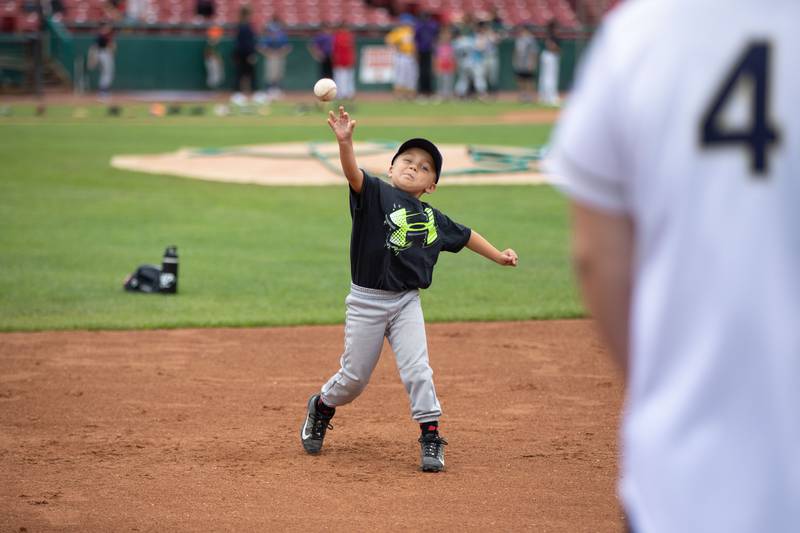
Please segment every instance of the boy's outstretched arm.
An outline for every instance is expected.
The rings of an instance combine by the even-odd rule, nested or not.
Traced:
[[[354,192],[360,193],[363,185],[364,175],[357,165],[352,142],[353,131],[357,122],[350,119],[349,114],[345,111],[343,106],[340,106],[338,116],[335,115],[333,111],[329,111],[328,123],[335,135],[339,146],[340,160],[343,172]]]
[[[509,248],[502,251],[497,250],[493,245],[477,232],[472,230],[469,240],[466,245],[467,248],[503,266],[517,266],[518,260],[517,254],[514,250]]]

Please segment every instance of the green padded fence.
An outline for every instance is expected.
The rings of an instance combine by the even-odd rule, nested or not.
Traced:
[[[183,36],[137,33],[128,30],[117,34],[115,39],[117,45],[114,90],[206,90],[203,54],[206,40],[196,35]],[[47,49],[50,56],[61,64],[72,76],[76,76],[76,60],[85,69],[87,53],[95,38],[93,34],[71,34],[59,24],[50,22]],[[288,56],[284,90],[310,90],[318,76],[318,68],[307,49],[308,38],[290,37],[292,49]],[[563,40],[562,45],[561,64],[559,85],[562,91],[570,87],[577,59],[583,47],[583,40]],[[513,41],[507,40],[500,45],[501,63],[500,89],[512,90],[516,86],[511,65]],[[220,41],[219,50],[225,63],[225,82],[222,89],[232,89],[235,74],[232,58],[233,39],[229,37]],[[358,82],[358,91],[387,91],[391,87],[386,84],[362,84]],[[358,48],[383,43],[381,38],[358,38]],[[256,74],[256,87],[263,87],[264,61],[260,58]],[[97,88],[97,71],[88,73],[89,89]],[[6,53],[7,46],[0,39],[0,58]]]
[[[44,49],[45,55],[59,63],[67,73],[73,74],[73,61],[75,56],[74,45],[74,40],[71,34],[64,26],[57,22],[48,19],[46,24],[47,30],[45,37]]]
[[[0,89],[9,88],[21,88],[27,86],[32,70],[32,44],[31,37],[26,35],[8,35],[0,34]]]

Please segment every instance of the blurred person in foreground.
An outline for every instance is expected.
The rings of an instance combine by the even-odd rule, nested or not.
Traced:
[[[800,531],[800,282],[800,79],[794,55],[800,48],[800,3],[789,1],[644,0],[624,3],[611,12],[596,38],[555,135],[549,167],[572,200],[575,262],[585,301],[627,379],[627,394],[622,432],[621,499],[633,533],[715,532],[736,533],[787,533]]]

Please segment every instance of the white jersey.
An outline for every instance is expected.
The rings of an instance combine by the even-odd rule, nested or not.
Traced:
[[[623,4],[610,14],[594,43],[554,138],[550,168],[570,197],[580,204],[609,212],[628,214],[634,222],[635,256],[630,332],[630,373],[622,435],[623,459],[620,493],[634,531],[649,533],[726,532],[800,532],[800,65],[800,3],[796,0],[635,0]]]

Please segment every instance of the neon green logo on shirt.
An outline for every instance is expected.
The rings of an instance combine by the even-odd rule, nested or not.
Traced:
[[[435,242],[438,236],[434,220],[433,210],[430,208],[425,208],[424,213],[413,213],[409,214],[405,208],[401,208],[388,215],[388,220],[392,230],[389,236],[388,243],[393,250],[398,251],[409,249],[412,245],[411,238],[422,236],[424,237],[424,247],[429,246]]]

